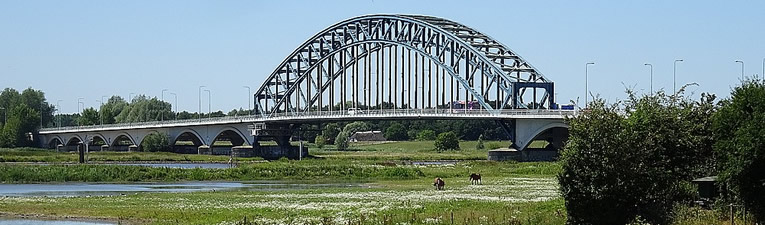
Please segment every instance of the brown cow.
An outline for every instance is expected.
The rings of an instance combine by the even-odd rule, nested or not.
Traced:
[[[437,177],[436,179],[435,177],[434,184],[433,184],[436,188],[436,190],[443,190],[445,185],[445,183],[441,178]]]
[[[474,184],[482,184],[481,179],[481,175],[476,173],[472,173],[470,176],[471,185]]]

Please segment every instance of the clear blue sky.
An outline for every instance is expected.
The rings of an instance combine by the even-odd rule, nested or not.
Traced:
[[[212,92],[212,110],[228,110],[247,106],[246,84],[255,90],[283,59],[310,36],[335,22],[358,15],[380,13],[425,14],[443,17],[463,23],[491,36],[513,49],[555,82],[561,103],[584,95],[584,64],[591,61],[597,64],[590,67],[590,90],[612,101],[625,98],[625,85],[647,93],[649,86],[649,72],[644,63],[654,63],[654,89],[672,90],[672,63],[675,58],[685,59],[677,68],[678,84],[695,82],[700,85],[691,89],[694,93],[711,92],[727,98],[731,87],[740,81],[740,65],[734,60],[745,60],[746,76],[762,73],[762,61],[765,56],[765,1],[459,1],[138,1],[104,1],[96,0],[50,1],[2,0],[0,4],[0,87],[43,89],[52,104],[61,99],[61,112],[69,113],[77,111],[77,97],[84,97],[88,106],[96,106],[102,95],[120,95],[127,98],[130,92],[159,96],[163,88],[178,93],[179,110],[197,111],[197,86],[206,85]],[[172,97],[166,93],[166,99],[172,103]]]

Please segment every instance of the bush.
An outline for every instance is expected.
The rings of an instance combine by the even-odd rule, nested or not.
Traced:
[[[403,126],[399,123],[397,122],[393,122],[385,131],[385,137],[387,140],[396,141],[401,141],[406,140],[408,139],[407,132]]]
[[[655,95],[638,98],[633,95],[623,105],[619,104],[608,105],[601,99],[596,100],[588,106],[589,110],[576,117],[568,119],[570,127],[570,136],[561,157],[562,171],[558,176],[561,192],[565,200],[568,224],[625,224],[638,219],[653,224],[665,224],[669,221],[672,207],[679,202],[691,199],[689,180],[705,172],[699,169],[709,157],[709,143],[711,131],[703,125],[708,122],[714,96],[704,95],[701,102],[691,102],[675,96],[667,96],[660,92]]]
[[[481,150],[485,149],[484,142],[484,136],[482,135],[480,135],[477,142],[476,148],[477,150]]]
[[[421,130],[417,135],[417,136],[416,140],[420,141],[435,140],[436,136],[435,132],[431,130]]]
[[[326,143],[324,144],[333,144],[335,139],[337,135],[340,131],[340,126],[336,123],[328,123],[324,128],[321,135],[325,137]]]
[[[348,148],[349,144],[349,134],[343,131],[338,134],[335,140],[335,144],[337,149],[340,150],[345,150]]]
[[[343,129],[342,132],[344,132],[349,136],[361,131],[366,131],[370,129],[367,123],[361,121],[358,121],[347,124]]]
[[[167,152],[171,150],[169,143],[169,136],[165,133],[155,132],[150,134],[145,137],[143,142],[141,145],[143,151],[154,152],[166,151]]]
[[[502,145],[498,143],[489,143],[487,146],[489,150],[492,150],[502,148]]]
[[[763,121],[765,121],[765,84],[760,80],[748,80],[732,91],[731,98],[720,102],[720,108],[713,117],[713,126],[715,138],[714,150],[717,156],[720,173],[719,179],[730,188],[735,197],[745,205],[747,209],[751,211],[759,222],[765,221],[765,189],[763,182],[765,178],[765,132],[765,127]]]
[[[451,150],[459,150],[459,141],[455,133],[450,131],[451,132],[446,132],[439,134],[435,141],[435,146],[436,150],[440,151]]]
[[[323,148],[326,143],[326,140],[324,136],[322,135],[317,135],[314,142],[317,148],[318,147],[319,149]]]

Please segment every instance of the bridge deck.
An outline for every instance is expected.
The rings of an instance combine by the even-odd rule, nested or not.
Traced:
[[[332,111],[296,112],[280,113],[267,117],[257,115],[249,116],[235,116],[181,120],[159,121],[102,125],[52,128],[40,129],[39,134],[54,134],[80,132],[111,131],[118,130],[147,129],[177,127],[184,127],[229,124],[270,122],[277,123],[302,123],[348,121],[369,120],[414,120],[423,119],[428,120],[451,119],[486,119],[490,120],[501,119],[562,119],[568,116],[576,115],[574,110],[504,110],[497,115],[484,110],[444,109],[386,109],[380,110]]]

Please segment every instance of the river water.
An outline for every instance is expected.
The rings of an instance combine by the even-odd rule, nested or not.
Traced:
[[[193,182],[171,183],[131,183],[125,184],[103,183],[81,183],[77,182],[65,183],[25,184],[0,184],[0,196],[35,197],[43,196],[54,197],[83,196],[94,196],[115,195],[130,194],[144,192],[169,192],[173,193],[201,191],[240,190],[255,191],[268,191],[290,189],[310,189],[334,187],[361,187],[361,185],[356,183],[318,183],[312,184],[283,182],[275,181],[255,181],[251,182]]]

